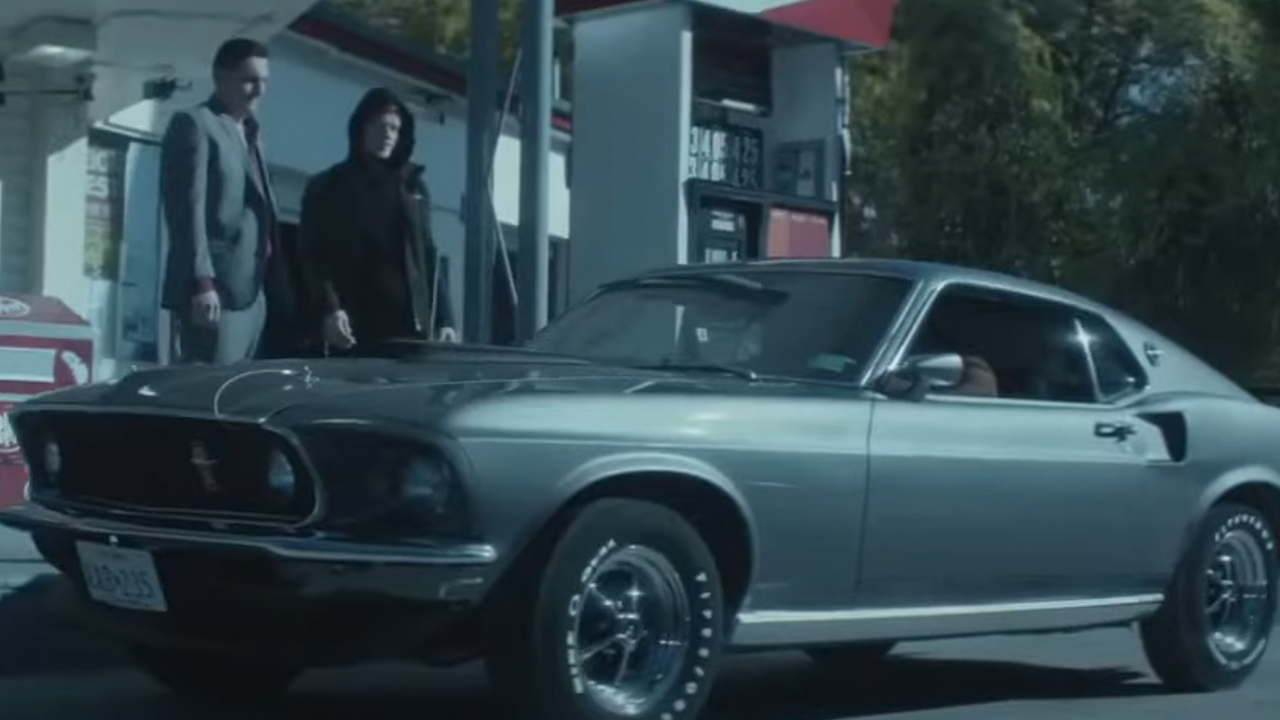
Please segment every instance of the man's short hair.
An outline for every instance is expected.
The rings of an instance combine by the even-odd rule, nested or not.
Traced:
[[[231,71],[236,70],[243,63],[252,58],[268,58],[269,54],[267,46],[262,42],[247,38],[234,38],[224,42],[218,49],[214,57],[213,66],[214,70]]]

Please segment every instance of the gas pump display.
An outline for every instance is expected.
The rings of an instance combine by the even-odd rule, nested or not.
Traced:
[[[744,190],[762,190],[764,185],[764,142],[763,133],[756,129],[729,123],[694,124],[691,128],[689,166],[690,177]]]
[[[745,259],[748,235],[746,219],[744,213],[728,209],[710,207],[702,209],[699,213],[698,236],[698,245],[701,249],[701,262],[708,263],[732,262]]]

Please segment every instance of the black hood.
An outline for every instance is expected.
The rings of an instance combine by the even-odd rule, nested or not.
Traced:
[[[388,107],[394,107],[399,114],[402,122],[396,145],[386,162],[392,169],[401,170],[408,166],[414,151],[416,123],[414,117],[407,106],[393,91],[383,87],[370,89],[360,100],[350,118],[348,125],[349,155],[351,159],[357,158],[361,152],[361,137],[364,126],[372,118]]]

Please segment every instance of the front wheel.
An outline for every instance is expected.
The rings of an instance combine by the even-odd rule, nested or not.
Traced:
[[[519,717],[540,720],[586,720],[695,718],[707,700],[726,625],[721,581],[714,558],[698,532],[678,514],[663,506],[634,500],[608,499],[593,503],[580,510],[554,547],[539,577],[531,579],[527,594],[516,588],[487,660],[491,679]]]
[[[212,704],[247,703],[269,700],[285,693],[301,672],[299,668],[251,657],[227,656],[146,646],[133,647],[133,654],[139,665],[156,681],[182,699]]]
[[[1223,504],[1209,509],[1199,534],[1182,561],[1159,612],[1142,622],[1140,628],[1145,653],[1154,672],[1171,690],[1182,692],[1203,692],[1237,687],[1256,669],[1266,651],[1276,614],[1277,580],[1280,573],[1274,532],[1264,515],[1245,505]]]

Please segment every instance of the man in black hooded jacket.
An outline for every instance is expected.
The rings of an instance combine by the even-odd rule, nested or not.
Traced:
[[[401,100],[390,89],[376,88],[368,92],[357,105],[348,125],[350,148],[348,158],[312,178],[304,194],[297,247],[311,302],[322,321],[322,339],[330,349],[344,350],[397,337],[416,336],[445,341],[458,341],[446,283],[431,235],[428,192],[422,177],[422,167],[410,162],[415,143],[414,118]]]

